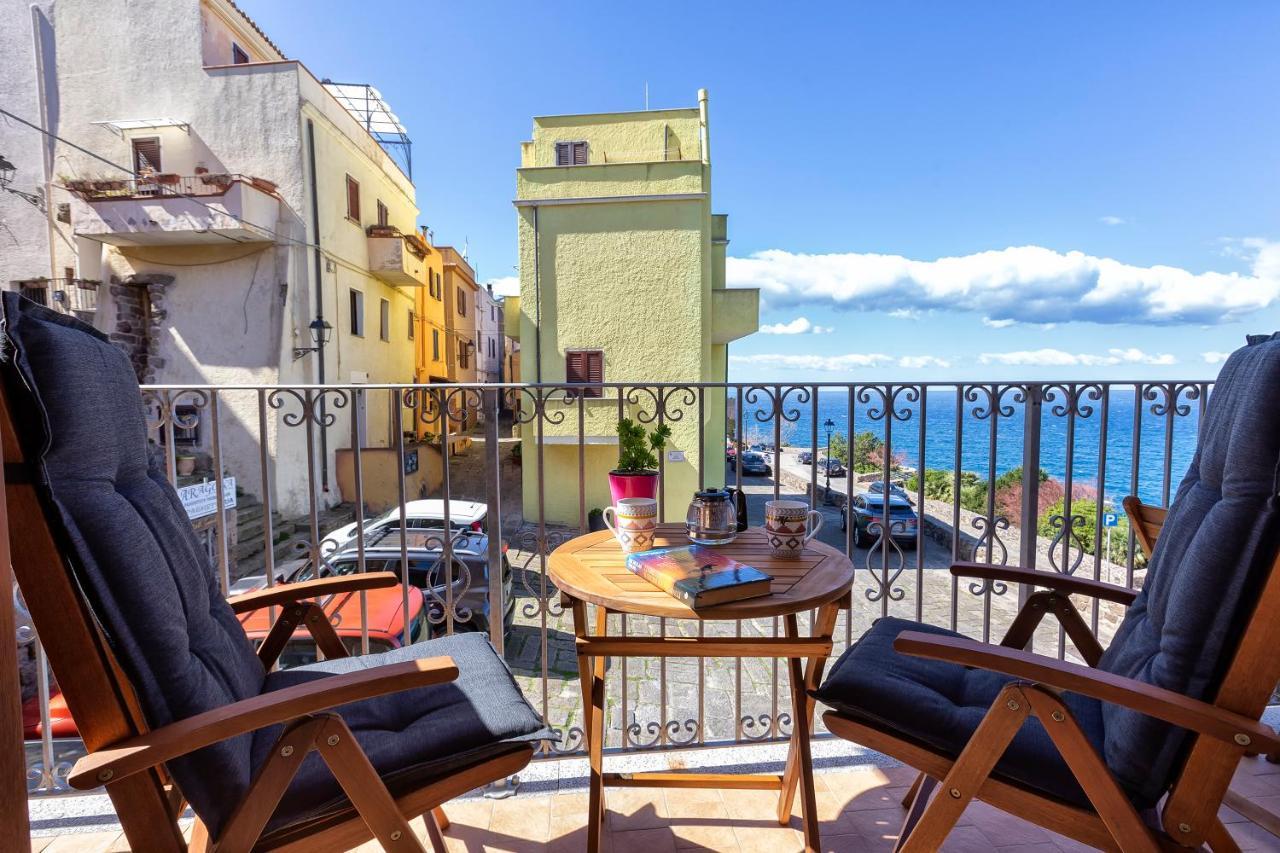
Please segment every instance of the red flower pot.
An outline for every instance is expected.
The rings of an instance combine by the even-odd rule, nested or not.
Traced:
[[[653,472],[635,473],[620,473],[612,470],[608,475],[613,504],[624,498],[657,498],[658,474]]]

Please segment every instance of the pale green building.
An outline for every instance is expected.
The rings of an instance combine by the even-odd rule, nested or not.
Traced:
[[[728,343],[758,330],[758,290],[725,288],[726,215],[711,213],[711,168],[706,90],[699,90],[697,108],[540,117],[534,119],[532,140],[522,143],[516,202],[519,227],[521,379],[528,382],[602,381],[644,384],[722,382],[726,379]],[[543,423],[544,493],[547,521],[577,525],[582,511],[609,504],[607,473],[616,463],[617,400],[611,390],[602,397],[584,397],[581,415],[586,446],[579,466],[579,404],[552,403],[548,415],[564,410],[563,423]],[[702,448],[698,446],[700,402],[679,391],[667,402],[667,412],[680,411],[665,464],[664,488],[667,518],[680,519],[699,480],[699,461],[706,453],[705,484],[724,484],[725,396],[722,389],[707,389],[701,402]],[[538,496],[536,423],[523,427],[524,501],[526,518],[537,518]],[[642,391],[628,410],[654,412],[654,399]]]

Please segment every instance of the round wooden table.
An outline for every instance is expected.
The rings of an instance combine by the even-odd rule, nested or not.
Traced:
[[[815,703],[807,692],[817,686],[832,648],[832,635],[839,609],[848,606],[853,574],[853,564],[841,551],[815,540],[807,543],[799,559],[773,558],[763,529],[750,527],[729,544],[715,547],[718,552],[768,573],[773,578],[770,594],[695,611],[625,568],[625,556],[610,530],[587,534],[564,543],[549,556],[548,571],[573,617],[584,710],[584,732],[590,763],[588,851],[600,850],[605,787],[747,788],[779,790],[778,823],[788,823],[797,783],[800,789],[806,851],[819,849],[818,824],[809,744]],[[609,657],[773,657],[787,660],[794,722],[785,772],[780,775],[669,773],[603,773],[603,748],[605,660]],[[783,617],[784,635],[779,637],[663,637],[609,636],[606,629],[608,612],[709,621]],[[690,545],[683,524],[659,525],[653,547]],[[809,637],[800,637],[797,613],[816,609]],[[588,622],[587,605],[597,606],[594,627]]]

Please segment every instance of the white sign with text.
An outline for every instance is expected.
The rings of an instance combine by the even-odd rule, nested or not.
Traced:
[[[206,482],[180,487],[177,490],[180,500],[190,519],[194,520],[215,513],[217,505],[217,484],[211,480]],[[223,510],[236,507],[235,477],[225,477],[223,481]]]

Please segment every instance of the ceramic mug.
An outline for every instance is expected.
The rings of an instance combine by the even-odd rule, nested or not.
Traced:
[[[614,505],[603,509],[603,519],[605,524],[615,535],[624,553],[632,553],[650,549],[653,545],[656,527],[657,501],[652,498],[623,498]]]
[[[798,558],[803,552],[805,543],[814,537],[822,526],[823,517],[818,511],[808,509],[807,503],[791,500],[773,500],[765,503],[765,530],[773,555],[780,558]]]

